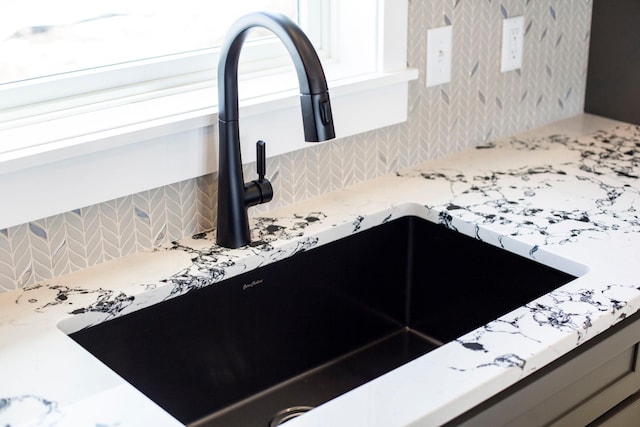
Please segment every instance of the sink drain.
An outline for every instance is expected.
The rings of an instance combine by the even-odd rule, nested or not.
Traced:
[[[268,427],[275,427],[279,426],[292,419],[304,414],[314,408],[313,407],[307,406],[296,406],[284,409],[276,413],[270,422]]]

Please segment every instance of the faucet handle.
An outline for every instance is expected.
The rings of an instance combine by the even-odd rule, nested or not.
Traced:
[[[273,197],[273,189],[269,180],[265,178],[266,170],[266,143],[260,139],[256,145],[256,166],[258,175],[258,179],[247,183],[245,183],[245,204],[247,207],[271,201]]]
[[[266,170],[266,143],[260,139],[256,144],[256,163],[258,178],[259,182],[265,180]]]

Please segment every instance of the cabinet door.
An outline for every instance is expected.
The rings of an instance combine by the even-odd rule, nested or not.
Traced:
[[[570,426],[587,425],[640,389],[640,368],[638,364],[640,335],[640,319],[636,315],[611,330],[592,343],[587,343],[525,380],[453,421],[450,425],[475,426],[554,426]]]
[[[638,393],[631,397],[613,409],[590,425],[590,427],[611,427],[634,426],[640,425],[640,393]]]

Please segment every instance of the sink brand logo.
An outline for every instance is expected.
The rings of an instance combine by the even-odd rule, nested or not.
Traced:
[[[258,280],[253,280],[252,282],[244,284],[242,289],[244,291],[248,289],[252,288],[259,285],[263,283],[263,279],[256,279]]]

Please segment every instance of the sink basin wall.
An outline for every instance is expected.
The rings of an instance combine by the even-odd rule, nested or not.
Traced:
[[[201,419],[201,425],[266,425],[270,414],[288,406],[317,405],[435,348],[437,343],[453,339],[575,278],[416,217],[404,217],[188,294],[69,335],[179,420],[189,424]]]

